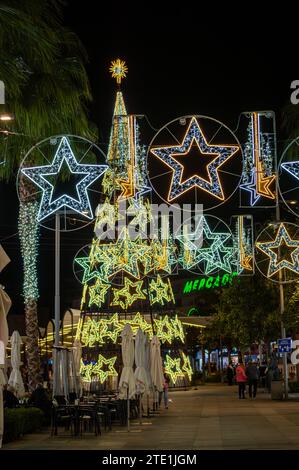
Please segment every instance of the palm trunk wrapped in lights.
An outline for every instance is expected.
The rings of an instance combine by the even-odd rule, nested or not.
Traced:
[[[18,227],[23,261],[23,271],[24,277],[23,288],[23,292],[25,307],[25,320],[27,341],[26,342],[26,353],[28,369],[28,384],[30,390],[34,390],[37,384],[41,382],[40,371],[40,362],[38,341],[39,335],[38,323],[37,304],[39,294],[38,290],[37,271],[38,241],[39,227],[36,221],[39,208],[39,201],[28,198],[28,184],[21,177],[20,186],[20,198],[19,221]]]

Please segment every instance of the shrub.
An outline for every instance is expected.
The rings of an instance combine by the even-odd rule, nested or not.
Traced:
[[[24,434],[33,432],[41,428],[43,420],[43,414],[41,410],[37,408],[13,408],[12,409],[6,408],[4,410],[4,431],[3,442],[6,443],[17,439]]]
[[[290,393],[299,393],[299,383],[298,381],[296,382],[289,382],[289,389]]]
[[[212,374],[206,377],[206,382],[209,383],[220,383],[221,381],[221,373],[215,373],[217,374]]]

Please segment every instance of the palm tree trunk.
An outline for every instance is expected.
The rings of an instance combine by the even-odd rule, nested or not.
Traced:
[[[30,299],[25,302],[25,320],[27,341],[26,342],[26,354],[28,369],[28,386],[30,391],[35,390],[36,386],[41,382],[40,367],[40,361],[38,341],[39,332],[38,327],[37,301],[33,299]]]
[[[30,391],[34,390],[41,381],[39,348],[38,344],[39,332],[38,325],[37,302],[39,295],[38,289],[37,274],[38,238],[39,227],[36,221],[39,205],[35,198],[31,196],[31,183],[21,177],[20,180],[20,197],[19,220],[19,234],[23,264],[23,272],[24,276],[23,285],[23,292],[25,308],[25,320],[27,341],[26,342],[26,352],[28,371],[28,385]]]

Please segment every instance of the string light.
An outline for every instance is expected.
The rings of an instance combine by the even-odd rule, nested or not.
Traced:
[[[152,147],[151,152],[169,167],[172,169],[172,177],[167,200],[171,202],[182,194],[191,189],[197,187],[212,196],[223,201],[225,198],[218,172],[219,168],[225,163],[239,150],[239,146],[227,145],[209,145],[200,127],[196,118],[192,117],[189,125],[182,142],[181,145],[170,146]],[[208,180],[195,173],[187,179],[183,180],[184,170],[184,165],[176,160],[175,156],[186,156],[186,165],[188,165],[188,156],[194,143],[197,145],[199,159],[204,159],[205,155],[214,155],[214,159],[206,165],[206,169],[208,176]]]
[[[89,219],[93,219],[93,215],[87,191],[88,187],[98,179],[106,170],[109,166],[103,165],[79,164],[76,159],[68,141],[67,137],[62,137],[51,165],[39,166],[21,169],[22,173],[28,177],[35,185],[42,189],[42,196],[37,219],[38,223],[63,207],[68,207],[76,212]],[[76,185],[76,190],[78,199],[75,199],[68,194],[64,194],[56,199],[53,199],[54,186],[45,178],[48,176],[56,176],[60,174],[63,162],[67,164],[68,169],[71,174],[80,175],[80,180]]]
[[[242,185],[241,183],[240,188],[250,193],[250,206],[254,206],[262,198],[264,198],[275,200],[275,194],[272,190],[271,187],[277,176],[273,174],[274,158],[268,136],[261,131],[260,121],[262,114],[258,112],[253,112],[250,116],[250,121],[247,132],[248,136],[244,151],[244,167],[242,175]]]
[[[236,234],[234,238],[234,242],[235,248],[234,252],[235,254],[235,263],[238,275],[239,274],[244,271],[253,272],[253,237],[252,233],[251,216],[250,219],[250,226],[244,227],[248,219],[248,216],[236,216],[236,225],[235,230]]]
[[[38,286],[37,265],[38,248],[39,228],[38,224],[35,223],[39,208],[39,204],[37,201],[20,203],[20,208],[18,225],[21,247],[21,252],[24,265],[23,295],[26,303],[31,300],[37,300],[39,296]]]

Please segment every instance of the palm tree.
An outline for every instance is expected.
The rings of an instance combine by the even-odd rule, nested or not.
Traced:
[[[91,98],[89,83],[84,65],[87,59],[85,51],[77,36],[62,25],[62,3],[58,0],[11,0],[0,2],[0,78],[4,81],[6,88],[6,101],[15,118],[10,130],[14,132],[8,139],[5,165],[0,166],[0,177],[8,181],[15,173],[26,152],[38,141],[55,134],[78,134],[94,140],[96,136],[95,130],[91,128],[87,113],[87,106]],[[40,381],[40,370],[38,340],[38,325],[37,302],[39,296],[37,278],[38,230],[36,219],[39,204],[32,194],[30,183],[26,178],[20,178],[20,188],[19,235],[23,259],[24,281],[23,291],[24,295],[29,389],[33,390]],[[34,160],[30,164],[37,164]]]

